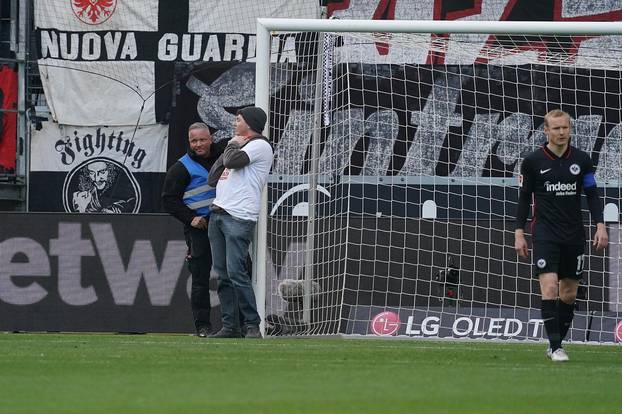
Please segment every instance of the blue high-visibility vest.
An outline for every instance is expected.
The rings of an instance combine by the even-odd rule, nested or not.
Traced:
[[[207,217],[211,213],[209,208],[216,196],[216,189],[208,185],[207,180],[209,171],[200,164],[192,159],[188,154],[179,159],[190,174],[191,179],[185,190],[183,197],[183,202],[199,216]]]

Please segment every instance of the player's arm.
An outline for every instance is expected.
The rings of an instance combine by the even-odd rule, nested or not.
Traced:
[[[533,190],[533,181],[530,167],[528,159],[525,159],[521,165],[521,173],[519,177],[519,198],[517,208],[515,226],[515,249],[519,257],[524,258],[528,258],[528,245],[524,233],[524,227],[527,221]]]
[[[590,212],[592,220],[596,225],[596,231],[593,238],[593,245],[597,250],[601,250],[607,247],[608,243],[608,236],[604,222],[602,204],[599,196],[593,168],[590,163],[588,171],[583,177],[583,191],[587,198],[587,202]]]

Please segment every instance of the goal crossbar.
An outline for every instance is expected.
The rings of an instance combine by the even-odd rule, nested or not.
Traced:
[[[257,18],[257,33],[265,31],[281,31],[300,32],[304,31],[317,32],[329,31],[334,32],[379,32],[428,33],[509,34],[542,35],[568,34],[585,35],[612,34],[622,34],[622,27],[619,22],[595,22],[565,21],[561,22],[535,21],[446,21],[424,20],[333,20],[265,18]],[[258,50],[262,49],[258,45]]]

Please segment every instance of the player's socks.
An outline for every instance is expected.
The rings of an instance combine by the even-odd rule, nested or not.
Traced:
[[[574,317],[574,304],[568,304],[558,298],[557,303],[558,307],[559,329],[560,339],[562,342],[565,338],[568,332]]]
[[[541,300],[541,314],[550,344],[552,352],[561,347],[561,340],[559,328],[559,321],[556,300]]]

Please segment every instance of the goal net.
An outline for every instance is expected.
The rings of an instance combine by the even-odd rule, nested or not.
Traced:
[[[275,160],[267,194],[265,293],[265,328],[268,335],[364,335],[539,340],[543,338],[538,282],[532,275],[531,260],[519,260],[513,249],[519,166],[524,156],[546,142],[542,116],[557,107],[572,115],[572,144],[592,155],[611,243],[603,254],[586,244],[586,264],[569,340],[609,342],[620,340],[622,314],[619,206],[622,141],[621,83],[622,39],[606,24],[566,24],[545,22],[508,25],[485,22],[365,22],[336,21],[287,23],[263,20],[264,30],[277,37],[290,30],[316,33],[297,44],[297,63],[268,66],[269,52],[258,33],[257,103],[269,108],[270,138],[274,142]],[[584,219],[588,244],[595,232],[584,200]],[[293,80],[274,92],[267,78]]]

